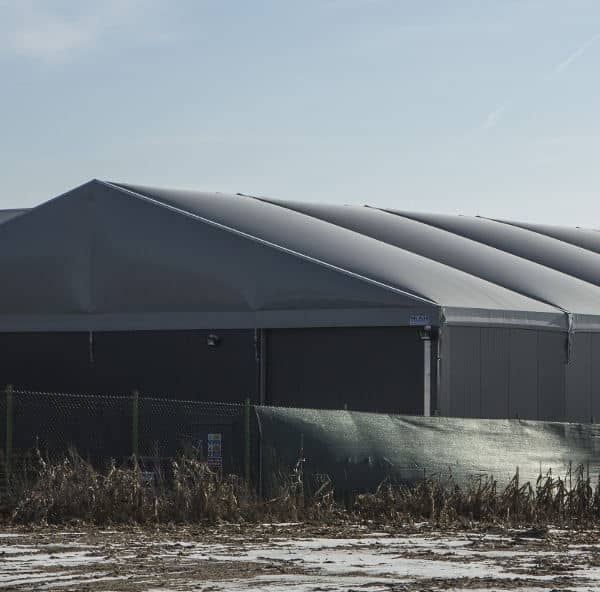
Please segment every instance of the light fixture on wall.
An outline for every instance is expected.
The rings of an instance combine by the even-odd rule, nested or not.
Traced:
[[[212,333],[208,335],[207,340],[207,345],[210,347],[217,347],[220,343],[221,340],[219,336],[215,334]]]
[[[419,329],[419,337],[423,340],[430,340],[432,336],[431,333],[432,333],[432,329],[431,325],[426,325]]]

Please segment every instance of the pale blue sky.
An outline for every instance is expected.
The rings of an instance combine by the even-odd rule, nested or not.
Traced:
[[[600,3],[596,0],[493,1],[309,0],[119,0],[0,0],[0,207],[32,206],[92,178],[340,203],[368,203],[411,210],[472,214],[600,227]]]

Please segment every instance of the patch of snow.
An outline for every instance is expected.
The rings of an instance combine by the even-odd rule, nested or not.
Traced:
[[[86,552],[73,552],[41,553],[30,553],[34,549],[29,549],[30,554],[20,554],[10,555],[4,558],[4,561],[11,562],[17,562],[25,567],[33,567],[53,565],[66,566],[75,566],[96,563],[106,560],[106,557],[99,555],[92,555]],[[10,567],[6,563],[4,567]]]

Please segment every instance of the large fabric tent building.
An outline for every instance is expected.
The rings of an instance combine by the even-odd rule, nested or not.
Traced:
[[[246,196],[150,188],[94,180],[32,209],[0,212],[0,380],[21,388],[50,391],[120,393],[136,389],[151,395],[212,401],[253,401],[270,404],[470,417],[545,419],[588,422],[600,416],[600,232],[455,216],[438,216],[355,206],[329,206]]]

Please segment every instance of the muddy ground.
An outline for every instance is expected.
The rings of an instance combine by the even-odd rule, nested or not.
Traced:
[[[550,529],[516,531],[499,528],[460,530],[439,530],[425,524],[390,529],[364,526],[320,527],[296,524],[278,525],[265,524],[256,526],[223,525],[209,528],[174,527],[156,529],[140,528],[98,529],[89,527],[14,529],[0,529],[0,590],[27,590],[160,592],[173,591],[264,591],[322,592],[326,591],[403,592],[434,590],[476,590],[565,591],[600,590],[600,534],[589,531],[569,531]]]

